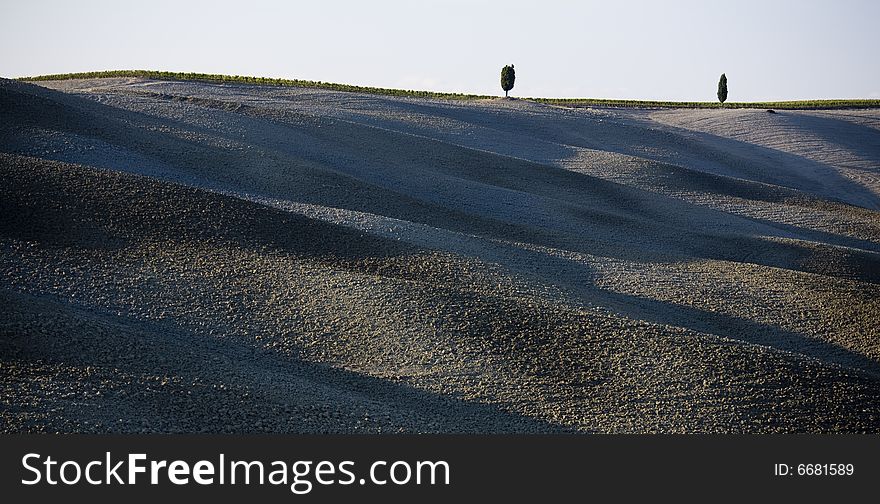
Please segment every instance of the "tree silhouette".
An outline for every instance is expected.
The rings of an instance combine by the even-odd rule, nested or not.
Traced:
[[[722,105],[722,107],[728,96],[728,92],[727,77],[723,72],[719,80],[718,87],[717,96]]]
[[[505,93],[505,97],[508,97],[508,91],[514,88],[515,74],[514,65],[510,64],[503,67],[501,73],[501,86]]]

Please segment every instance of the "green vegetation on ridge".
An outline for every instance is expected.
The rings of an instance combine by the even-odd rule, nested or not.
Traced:
[[[140,78],[182,81],[196,81],[216,83],[232,83],[324,89],[337,91],[412,97],[466,100],[495,98],[493,96],[456,93],[450,93],[383,88],[304,80],[231,75],[143,70],[113,70],[47,75],[19,78],[23,81],[46,81],[80,79],[107,78]]]
[[[196,81],[218,83],[232,83],[310,88],[393,96],[461,100],[492,99],[496,96],[382,88],[304,80],[230,75],[142,70],[115,70],[47,75],[19,78],[23,81],[45,81],[121,77],[184,81]],[[522,98],[531,101],[552,105],[578,107],[670,108],[720,108],[720,104],[716,102],[685,102],[606,99],[564,98]],[[841,99],[839,100],[818,100],[763,102],[733,102],[725,104],[724,108],[820,109],[859,108],[880,108],[880,99]]]

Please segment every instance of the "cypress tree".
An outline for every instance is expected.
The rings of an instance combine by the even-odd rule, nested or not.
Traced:
[[[508,97],[508,91],[513,89],[514,85],[515,77],[514,65],[510,64],[503,67],[501,73],[501,86],[505,93],[505,97]]]
[[[718,99],[722,105],[726,100],[728,95],[728,91],[727,78],[723,72],[718,83],[718,88],[717,95]]]

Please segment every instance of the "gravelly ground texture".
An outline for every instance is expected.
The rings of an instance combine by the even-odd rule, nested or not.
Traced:
[[[880,111],[622,110],[551,107],[520,100],[460,102],[385,97],[316,90],[123,79],[28,83],[0,80],[0,432],[880,432]]]

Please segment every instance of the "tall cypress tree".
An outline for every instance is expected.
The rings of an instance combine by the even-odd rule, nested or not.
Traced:
[[[501,86],[505,93],[505,97],[508,97],[508,91],[514,88],[515,74],[514,65],[510,64],[503,67],[501,73]]]
[[[727,77],[723,72],[719,80],[718,87],[717,96],[722,105],[722,107],[728,96],[728,92]]]

